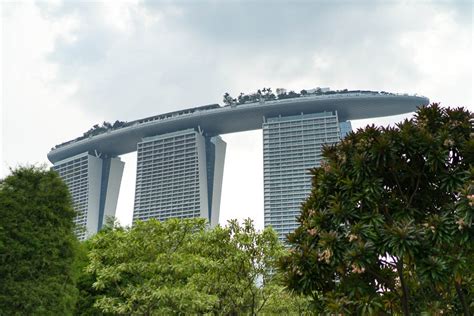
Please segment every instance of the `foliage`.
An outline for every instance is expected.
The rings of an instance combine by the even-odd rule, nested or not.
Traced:
[[[257,103],[263,101],[267,101],[289,99],[297,98],[312,95],[323,95],[346,94],[354,93],[359,94],[371,94],[375,95],[379,94],[384,95],[393,95],[395,94],[382,91],[378,92],[374,91],[364,90],[350,90],[346,89],[340,90],[334,90],[322,91],[322,89],[318,87],[318,88],[310,90],[309,91],[304,89],[297,93],[293,91],[287,93],[285,89],[281,88],[276,88],[276,94],[273,93],[271,88],[265,88],[257,90],[257,92],[248,94],[240,93],[237,99],[232,97],[227,91],[223,96],[223,102],[225,106],[232,106],[251,103]]]
[[[206,311],[215,303],[216,297],[206,293],[199,288],[194,280],[199,274],[205,273],[209,264],[207,260],[196,252],[195,241],[197,236],[205,231],[205,225],[204,220],[181,220],[173,219],[163,223],[153,219],[146,222],[139,222],[129,230],[117,226],[96,235],[91,241],[92,248],[89,254],[90,262],[87,271],[96,278],[93,286],[96,290],[103,291],[104,295],[97,299],[95,304],[101,311],[117,314],[168,314],[172,313],[185,314]]]
[[[266,303],[261,310],[261,315],[299,315],[303,316],[309,315],[313,315],[311,301],[309,298],[287,290],[283,286],[276,282],[273,282],[268,286],[267,291],[271,294],[268,299]]]
[[[72,207],[70,196],[67,188],[56,172],[34,167],[22,167],[12,171],[11,175],[0,181],[0,310],[2,315],[48,315],[52,314],[63,315],[71,314],[77,295],[75,287],[75,269],[74,260],[78,244],[73,232],[74,226],[73,220],[76,214]]]
[[[126,126],[126,122],[116,120],[112,125],[110,122],[104,121],[101,127],[97,124],[96,123],[93,127],[83,134],[83,136],[76,139],[77,140],[85,139],[86,138],[92,136],[98,135],[106,132],[110,130],[118,129],[123,127]]]
[[[225,93],[223,97],[223,102],[226,106],[230,106],[235,104],[236,103],[236,99],[232,98],[229,93]]]
[[[473,310],[473,265],[474,167],[473,114],[463,109],[445,109],[435,104],[419,109],[413,119],[402,122],[395,127],[379,128],[370,126],[349,135],[339,144],[322,150],[325,161],[320,167],[312,170],[313,188],[310,196],[304,204],[298,220],[300,225],[288,238],[291,253],[281,261],[285,274],[285,281],[289,288],[312,296],[318,311],[324,313],[341,314],[422,313],[447,313],[468,315]]]
[[[106,293],[104,291],[96,290],[92,286],[96,278],[96,274],[91,274],[86,272],[87,265],[89,265],[88,254],[92,247],[90,240],[85,240],[80,245],[77,263],[79,273],[76,286],[79,293],[75,308],[74,315],[91,316],[99,316],[104,314],[101,310],[94,306],[96,300]],[[104,229],[110,228],[108,227]]]
[[[213,311],[217,314],[248,314],[255,315],[262,309],[273,294],[271,285],[274,278],[276,265],[283,252],[283,246],[279,243],[277,235],[270,227],[260,233],[255,229],[251,220],[247,218],[241,226],[236,220],[229,221],[226,227],[218,226],[212,230],[208,231],[200,243],[202,254],[213,263],[207,275],[202,275],[201,284],[218,297],[218,301]]]
[[[165,222],[150,220],[146,222],[139,222],[131,228],[124,228],[116,226],[106,228],[90,240],[89,262],[84,279],[85,298],[81,300],[93,316],[94,309],[90,309],[90,302],[95,301],[94,306],[102,312],[117,314],[185,314],[210,313],[218,315],[225,314],[257,314],[272,296],[270,284],[274,277],[276,264],[282,253],[283,249],[274,230],[267,229],[260,233],[255,230],[252,223],[249,219],[241,226],[235,221],[231,221],[227,227],[208,229],[203,219],[182,220],[171,219]],[[93,289],[87,287],[92,285]]]
[[[52,150],[87,138],[105,133],[109,131],[119,129],[128,125],[127,122],[116,120],[113,124],[109,122],[105,121],[102,124],[102,126],[99,126],[99,124],[96,124],[91,128],[87,131],[83,133],[83,135],[75,139],[65,142],[62,143],[52,148]]]

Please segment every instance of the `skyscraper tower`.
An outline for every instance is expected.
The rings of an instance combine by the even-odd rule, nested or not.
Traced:
[[[320,164],[322,145],[337,143],[351,128],[349,120],[392,115],[415,111],[418,106],[429,104],[427,97],[362,90],[349,90],[334,91],[318,88],[300,94],[294,93],[266,99],[260,94],[258,99],[242,98],[240,103],[232,102],[226,106],[211,104],[148,117],[133,121],[94,127],[80,137],[56,146],[48,153],[48,157],[70,189],[78,215],[77,220],[79,238],[83,239],[99,230],[108,216],[114,217],[124,165],[117,156],[137,150],[137,164],[134,221],[155,218],[162,220],[174,217],[183,218],[203,217],[213,226],[219,222],[220,202],[226,144],[219,135],[263,128],[264,186],[264,212],[265,226],[273,226],[281,239],[297,226],[296,217],[299,213],[300,206],[311,190],[311,180],[308,170]]]
[[[211,225],[218,224],[220,201],[220,192],[222,184],[225,150],[227,144],[219,137],[207,137],[192,129],[179,131],[145,138],[137,145],[137,169],[135,203],[133,220],[145,220],[152,218],[163,220],[170,218],[194,218],[198,217],[207,218]]]
[[[102,226],[108,217],[114,218],[119,193],[124,164],[120,158],[97,154],[91,154],[87,152],[80,154],[54,163],[53,167],[59,174],[68,187],[73,201],[74,207],[78,214],[75,219],[76,229],[76,234],[81,241],[89,236],[96,233]]]
[[[308,170],[320,165],[322,145],[329,145],[337,143],[341,138],[341,123],[345,134],[350,128],[350,122],[339,123],[337,113],[327,112],[321,113],[303,114],[292,116],[267,118],[263,124],[263,148],[264,170],[264,225],[273,227],[277,232],[280,239],[284,240],[286,234],[293,231],[297,226],[296,218],[300,211],[301,204],[309,194],[311,189],[311,177]]]

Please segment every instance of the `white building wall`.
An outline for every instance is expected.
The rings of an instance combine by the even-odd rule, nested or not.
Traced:
[[[201,217],[205,208],[207,213],[207,196],[202,191],[207,187],[205,174],[203,175],[202,170],[205,165],[205,154],[202,147],[203,140],[201,135],[192,129],[145,138],[137,146],[137,170],[135,202],[133,221],[155,218],[161,220],[165,220],[169,218],[190,218]]]
[[[58,162],[54,164],[53,169],[57,171],[68,187],[73,201],[74,208],[78,214],[75,219],[77,237],[82,240],[97,232],[100,193],[100,189],[102,165],[102,160],[85,152]]]
[[[311,190],[311,177],[308,170],[319,165],[321,158],[321,149],[324,144],[333,144],[339,141],[340,135],[337,114],[329,112],[322,113],[271,118],[266,120],[263,125],[264,189],[264,225],[273,227],[277,232],[281,240],[285,240],[285,235],[293,230],[298,226],[296,219],[300,212],[301,203],[307,198]]]
[[[221,197],[223,178],[224,167],[226,148],[226,144],[221,137],[217,136],[212,138],[211,141],[215,146],[215,154],[214,171],[212,201],[212,211],[210,220],[211,228],[219,224],[220,209]]]
[[[86,234],[88,203],[89,182],[88,179],[89,172],[88,167],[88,158],[89,154],[87,152],[59,161],[54,164],[53,169],[58,172],[62,179],[68,187],[72,200],[75,211],[76,210],[77,214],[74,220],[76,227],[76,234],[79,239],[84,239]]]
[[[209,208],[207,180],[206,157],[206,152],[205,137],[198,133],[195,133],[196,141],[196,147],[197,153],[198,167],[199,181],[198,179],[200,202],[200,217],[208,219],[208,212]]]
[[[104,216],[101,222],[105,225],[107,218],[114,218],[115,216],[118,199],[124,167],[125,163],[118,158],[111,158],[109,176],[107,188],[105,204],[104,211]]]
[[[102,174],[102,159],[89,155],[88,160],[89,167],[88,168],[88,180],[89,184],[88,191],[88,206],[87,211],[86,238],[87,238],[96,233],[97,233],[99,220],[100,197],[100,193]]]
[[[194,218],[201,217],[207,219],[211,225],[218,225],[219,211],[226,143],[219,137],[211,137],[212,146],[206,150],[208,138],[193,129],[189,129],[171,133],[144,138],[137,146],[137,173],[135,203],[133,221],[155,218],[159,220],[165,220],[171,218]],[[212,196],[211,213],[209,202],[209,195]],[[208,191],[212,185],[212,194]],[[208,162],[207,154],[211,155]]]

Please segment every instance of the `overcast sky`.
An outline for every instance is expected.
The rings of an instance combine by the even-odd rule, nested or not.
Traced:
[[[319,86],[335,89],[363,89],[422,94],[446,106],[464,106],[474,110],[473,95],[473,5],[470,1],[204,1],[117,1],[97,2],[57,1],[35,2],[1,2],[1,150],[1,178],[8,173],[8,168],[20,165],[48,163],[45,155],[55,145],[79,136],[93,125],[104,121],[131,120],[174,110],[212,103],[222,103],[222,95],[227,92],[234,96],[241,92],[251,92],[263,87],[282,87],[298,91]],[[259,227],[263,227],[263,186],[262,139],[261,130],[222,136],[228,142],[221,208],[221,224],[231,218],[253,217]],[[136,153],[122,156],[126,164],[117,214],[123,225],[132,222]],[[354,121],[352,126],[361,127],[368,123],[386,124],[400,120],[402,115],[394,118]]]

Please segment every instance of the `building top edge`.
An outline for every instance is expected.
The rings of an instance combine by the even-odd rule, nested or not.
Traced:
[[[357,119],[400,114],[415,111],[418,106],[429,104],[429,98],[415,95],[383,94],[375,93],[369,94],[333,94],[323,98],[319,97],[301,97],[293,99],[276,100],[226,107],[211,105],[209,109],[196,111],[164,118],[157,116],[150,117],[146,119],[133,121],[122,127],[82,139],[76,139],[56,146],[48,153],[48,157],[51,162],[58,161],[79,153],[96,149],[101,150],[99,143],[110,143],[107,148],[113,145],[112,140],[118,143],[117,150],[112,153],[118,155],[136,150],[136,142],[135,149],[120,143],[116,138],[123,137],[124,143],[129,139],[142,138],[191,128],[204,127],[204,131],[215,135],[262,128],[263,118],[277,117],[280,112],[282,116],[297,115],[301,112],[307,113],[339,111],[341,119]],[[183,111],[176,111],[170,113],[179,113]]]

